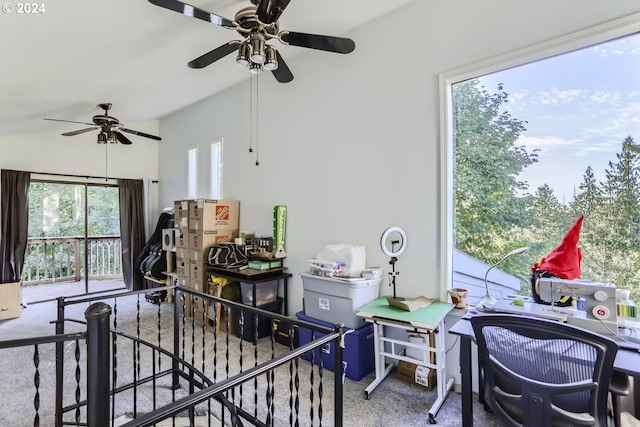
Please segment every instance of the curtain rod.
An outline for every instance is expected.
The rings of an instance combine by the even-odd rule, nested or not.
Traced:
[[[117,180],[120,179],[129,179],[127,178],[114,178],[102,176],[80,175],[55,173],[45,172],[27,171],[23,171],[33,174],[46,175],[66,177],[80,178],[93,179]],[[158,180],[152,180],[151,183],[158,183]]]

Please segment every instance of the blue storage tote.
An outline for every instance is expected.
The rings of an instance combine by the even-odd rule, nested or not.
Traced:
[[[346,376],[353,380],[358,381],[374,370],[374,337],[373,324],[368,324],[363,327],[354,330],[350,333],[344,336],[345,344],[343,351],[343,361],[347,363],[346,372]],[[334,372],[334,349],[335,343],[331,342],[319,349],[314,350],[314,363],[320,365],[320,350],[322,350],[322,355],[323,367]],[[298,319],[319,325],[329,327],[334,327],[331,323],[309,317],[305,315],[303,310],[295,314]],[[298,328],[299,336],[299,345],[308,344],[311,340],[312,331],[301,326]],[[306,352],[301,357],[305,360],[311,361],[311,352]],[[325,335],[319,332],[315,332],[315,337],[319,338]]]

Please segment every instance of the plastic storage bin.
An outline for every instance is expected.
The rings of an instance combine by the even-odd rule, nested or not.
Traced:
[[[244,321],[241,325],[241,315],[242,309],[237,307],[232,307],[232,312],[235,323],[234,331],[237,338],[241,338],[246,341],[251,341],[255,343],[255,318],[256,314],[247,310],[244,310]],[[272,318],[265,316],[257,315],[258,319],[258,323],[257,328],[258,338],[266,337],[271,335],[272,325]],[[276,313],[280,313],[283,299],[278,297],[276,300],[259,307],[260,309]]]
[[[275,301],[277,297],[278,285],[278,280],[272,280],[274,281],[261,282],[255,284],[256,296],[256,306],[261,306]],[[244,304],[253,305],[253,285],[251,283],[241,282],[241,287],[242,301]]]
[[[362,306],[378,298],[379,287],[381,279],[349,281],[301,273],[303,283],[304,311],[307,316],[333,324],[342,323],[346,328],[357,329],[365,326],[366,322],[362,319],[357,317],[356,314]]]
[[[345,376],[357,382],[374,370],[374,333],[372,324],[368,324],[363,327],[356,329],[352,332],[344,335],[345,345],[343,352],[343,361],[347,363]],[[319,349],[314,350],[314,363],[319,365],[320,361],[320,357],[322,357],[323,367],[335,372],[334,367],[335,363],[334,358],[334,342],[330,342]],[[303,327],[299,327],[299,344],[303,345],[311,342],[312,331]],[[333,326],[333,324],[309,317],[301,311],[295,314],[298,319],[323,326]],[[311,361],[312,352],[310,351],[300,356],[305,360]],[[316,339],[326,335],[316,331],[315,335]]]

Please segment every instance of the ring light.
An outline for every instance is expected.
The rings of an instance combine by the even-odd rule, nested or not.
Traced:
[[[390,257],[397,257],[402,254],[405,249],[407,240],[405,231],[398,227],[390,227],[382,234],[380,243],[382,251],[386,255]],[[400,236],[400,240],[398,241],[391,240],[390,244],[391,250],[388,249],[387,241],[393,233],[398,233]],[[394,248],[394,243],[399,243],[400,247],[396,250]]]
[[[384,231],[381,237],[380,244],[382,250],[384,254],[390,257],[389,263],[392,267],[392,271],[389,274],[389,285],[393,287],[393,296],[392,300],[398,301],[402,301],[405,299],[396,296],[396,276],[400,273],[395,270],[395,264],[399,255],[402,254],[406,246],[407,240],[406,233],[400,227],[390,227]],[[399,234],[399,238],[395,237]],[[396,249],[396,245],[400,246]]]

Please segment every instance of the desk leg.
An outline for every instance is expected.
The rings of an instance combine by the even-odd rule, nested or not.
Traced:
[[[383,336],[383,326],[373,321],[374,331],[374,351],[375,365],[376,379],[365,389],[364,398],[368,400],[370,394],[384,379],[391,371],[394,367],[393,363],[386,366],[385,360],[385,356],[382,354],[384,350],[384,343],[381,339]]]
[[[461,336],[460,349],[461,386],[462,414],[463,427],[471,427],[473,426],[472,379],[472,366],[471,343],[470,337],[466,336]]]
[[[428,420],[431,425],[436,423],[435,417],[446,399],[454,383],[454,379],[451,378],[445,382],[446,368],[446,347],[445,338],[443,333],[444,329],[444,323],[441,322],[438,329],[431,332],[431,336],[435,336],[435,341],[432,347],[432,355],[434,350],[436,353],[435,361],[437,378],[436,385],[438,393],[438,398],[432,405],[428,413]]]

